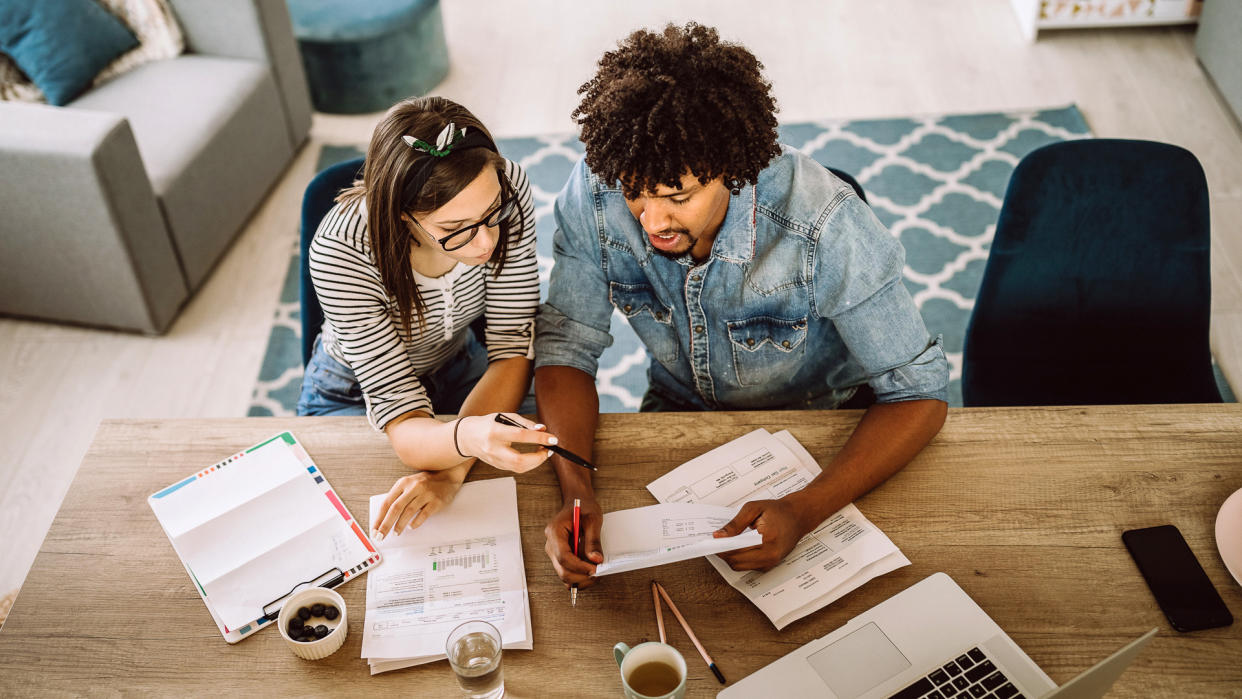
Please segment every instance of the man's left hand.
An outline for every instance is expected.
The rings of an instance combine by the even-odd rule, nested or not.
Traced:
[[[715,538],[736,536],[751,526],[762,535],[763,544],[718,554],[735,570],[758,570],[765,571],[780,563],[807,531],[801,521],[802,514],[797,506],[787,498],[773,500],[759,500],[746,503],[732,520],[713,534]]]

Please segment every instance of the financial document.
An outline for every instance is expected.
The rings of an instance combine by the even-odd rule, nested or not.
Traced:
[[[596,567],[596,575],[601,576],[671,563],[760,544],[762,540],[757,531],[749,530],[735,537],[713,538],[712,534],[736,515],[739,507],[725,507],[706,504],[682,502],[641,507],[604,514],[601,529],[601,546],[605,561]]]
[[[450,506],[428,519],[420,528],[384,538],[378,545],[386,563],[368,573],[366,616],[361,657],[367,658],[373,674],[445,658],[445,640],[454,627],[468,620],[486,620],[500,631],[504,649],[532,649],[530,615],[518,523],[515,480],[511,477],[465,483]],[[385,495],[374,495],[370,501],[370,521],[374,523]]]
[[[708,560],[729,583],[748,597],[780,629],[798,619],[831,603],[872,579],[910,563],[897,547],[851,503],[829,517],[814,530],[803,537],[779,565],[766,572],[733,570],[716,555]],[[647,489],[662,503],[707,503],[736,509],[750,500],[775,499],[805,487],[822,471],[812,457],[788,431],[772,434],[760,428],[690,461],[649,484]]]

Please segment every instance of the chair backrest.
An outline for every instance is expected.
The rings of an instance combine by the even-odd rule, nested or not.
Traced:
[[[962,387],[965,405],[1025,405],[1220,402],[1212,371],[1208,335],[1210,316],[1210,235],[1207,187],[1201,166],[1191,153],[1177,146],[1143,141],[1094,139],[1052,144],[1029,153],[1014,170],[1007,191],[981,285],[969,323],[964,351]]]
[[[844,181],[852,187],[863,202],[867,204],[867,199],[864,190],[855,178],[851,175],[841,170],[832,167],[824,166],[833,174]]]
[[[321,306],[315,292],[309,269],[309,247],[317,229],[326,213],[331,209],[339,192],[361,176],[364,158],[358,158],[330,166],[316,175],[305,189],[302,206],[300,238],[300,296],[302,339],[302,353],[303,367],[308,363],[314,348],[314,341],[320,332],[324,318]]]

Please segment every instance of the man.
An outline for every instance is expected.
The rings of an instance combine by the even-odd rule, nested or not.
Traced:
[[[850,187],[813,160],[776,142],[775,105],[757,59],[741,46],[720,41],[716,30],[691,23],[659,32],[637,31],[601,59],[596,76],[579,89],[584,99],[574,113],[587,151],[556,201],[555,261],[548,297],[537,318],[535,390],[540,419],[568,450],[590,456],[599,413],[594,378],[599,355],[612,342],[608,324],[614,307],[624,314],[652,357],[642,411],[868,407],[850,439],[810,485],[780,499],[749,503],[716,536],[732,536],[752,526],[763,535],[763,544],[722,555],[735,570],[767,569],[779,562],[805,533],[906,465],[940,429],[947,411],[948,367],[938,338],[931,338],[901,279],[905,252]],[[600,561],[600,509],[587,471],[554,456],[565,505],[546,527],[546,550],[561,580],[586,586]],[[572,502],[581,499],[586,561],[571,551]]]

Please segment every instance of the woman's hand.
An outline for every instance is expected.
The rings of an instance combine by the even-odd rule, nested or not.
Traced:
[[[526,426],[521,428],[503,424],[495,421],[496,413],[459,418],[455,435],[457,448],[461,454],[479,459],[499,469],[522,473],[533,469],[543,463],[551,454],[546,448],[524,453],[511,447],[516,443],[536,444],[545,446],[557,444],[556,438],[546,432],[543,425],[533,423],[518,415],[506,414],[507,418]]]
[[[461,487],[466,471],[462,469],[451,469],[444,471],[421,471],[398,479],[383,502],[376,519],[380,524],[372,529],[372,537],[381,540],[392,531],[398,534],[418,527],[430,516],[450,504]]]

